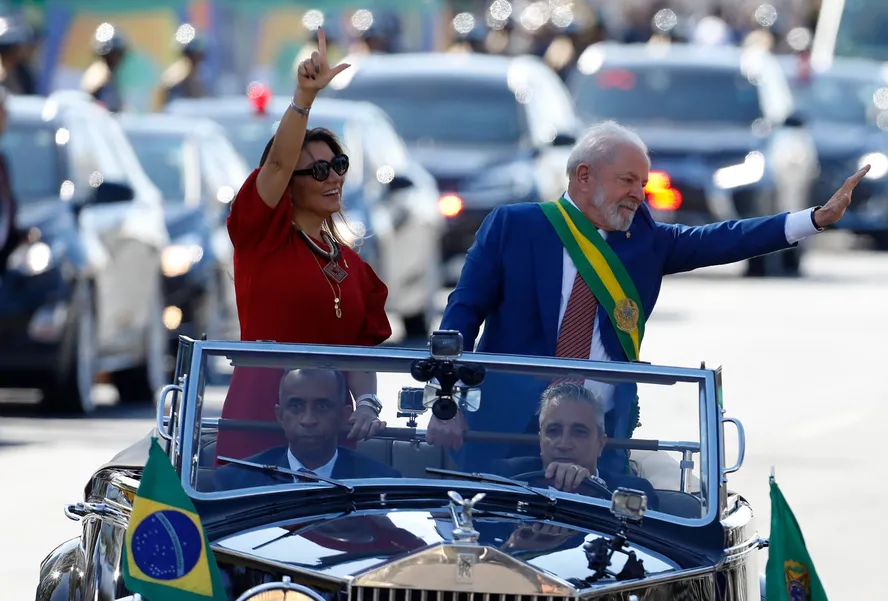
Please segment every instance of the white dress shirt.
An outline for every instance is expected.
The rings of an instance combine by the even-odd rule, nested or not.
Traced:
[[[338,449],[337,449],[331,459],[325,464],[315,469],[308,470],[320,477],[329,479],[332,478],[332,472],[338,457]],[[293,471],[299,471],[303,469],[307,469],[294,455],[291,450],[288,449],[288,458],[290,469]],[[294,479],[299,480],[294,475]]]
[[[785,224],[785,233],[788,243],[792,244],[819,232],[814,226],[811,217],[812,209],[790,213],[787,217]],[[558,320],[558,334],[560,330],[569,299],[577,273],[577,269],[566,248],[563,251],[563,269],[560,308]],[[600,337],[599,325],[600,311],[596,313],[589,359],[599,361],[608,361],[612,360],[605,348]],[[613,407],[613,394],[615,386],[609,383],[587,380],[585,384],[587,388],[599,393],[604,401],[608,411]],[[576,206],[566,191],[563,197]],[[598,229],[606,241],[608,232]]]

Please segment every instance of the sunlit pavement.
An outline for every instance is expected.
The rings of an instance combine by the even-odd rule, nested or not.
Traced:
[[[730,415],[740,418],[746,427],[747,449],[745,466],[730,478],[730,486],[752,502],[762,535],[769,531],[768,473],[773,464],[780,484],[804,530],[807,543],[831,599],[876,599],[879,595],[873,585],[888,554],[884,550],[888,527],[880,514],[887,509],[888,486],[879,442],[888,416],[888,389],[885,385],[888,291],[888,254],[834,250],[828,245],[810,256],[805,280],[742,280],[735,265],[667,279],[645,338],[642,358],[656,363],[695,366],[705,360],[708,366],[724,365],[725,405]],[[59,543],[78,534],[80,525],[63,517],[62,504],[81,500],[85,483],[96,467],[151,427],[153,410],[148,406],[116,407],[113,388],[100,389],[105,406],[91,419],[39,419],[25,407],[14,407],[0,419],[0,468],[5,496],[15,509],[0,522],[0,540],[6,550],[0,570],[6,600],[33,599],[39,561]],[[687,420],[682,414],[669,416],[651,406],[643,409],[643,426],[636,435],[672,426],[650,420]],[[382,377],[381,396],[393,400],[400,385],[412,385],[408,378]],[[737,439],[728,427],[728,454],[733,459]],[[386,408],[390,424],[394,423],[394,402]],[[766,553],[759,554],[760,570],[764,570]]]

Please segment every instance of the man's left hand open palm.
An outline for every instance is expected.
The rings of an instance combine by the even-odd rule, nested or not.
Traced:
[[[848,178],[845,182],[823,207],[816,210],[814,214],[814,219],[817,226],[822,228],[836,223],[841,219],[851,202],[853,191],[859,182],[863,179],[870,169],[870,165],[865,165],[854,174]]]

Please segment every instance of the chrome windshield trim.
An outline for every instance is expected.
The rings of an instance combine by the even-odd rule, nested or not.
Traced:
[[[714,370],[697,368],[658,366],[640,363],[603,362],[465,352],[459,360],[495,368],[502,373],[564,377],[670,385],[677,382],[698,383],[701,448],[707,448],[707,454],[701,454],[701,489],[708,509],[704,517],[692,519],[651,511],[646,516],[680,525],[701,526],[717,521],[721,511],[720,460],[723,442],[718,431],[720,424]],[[239,355],[236,365],[261,367],[290,366],[295,362],[316,368],[331,368],[332,360],[340,370],[353,365],[357,369],[389,373],[408,372],[412,361],[429,358],[425,350],[375,347],[369,355],[367,347],[286,344],[271,342],[193,341],[189,377],[185,387],[184,400],[197,399],[202,390],[205,377],[205,356],[225,354]],[[197,491],[193,485],[199,458],[199,429],[202,423],[186,416],[186,412],[197,407],[194,401],[180,403],[179,434],[170,445],[180,452],[171,451],[186,493],[194,500],[213,501],[290,492],[297,490],[316,491],[330,486],[322,484],[297,483],[239,491],[206,493]],[[430,480],[414,478],[384,479],[387,488],[404,489],[420,486],[431,489],[465,488],[465,480]],[[380,483],[380,479],[354,479],[355,493]],[[503,491],[503,485],[472,484],[475,489],[497,493]],[[604,500],[589,499],[585,502],[592,507],[606,507]],[[574,495],[559,493],[558,498],[579,502]],[[530,494],[516,489],[516,500]]]

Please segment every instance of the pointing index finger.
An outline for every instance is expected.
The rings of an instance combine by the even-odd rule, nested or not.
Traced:
[[[854,174],[848,178],[843,186],[847,192],[852,191],[856,186],[863,178],[869,171],[872,165],[866,164]]]
[[[326,40],[324,31],[322,27],[318,27],[318,51],[320,56],[322,60],[326,61]]]

